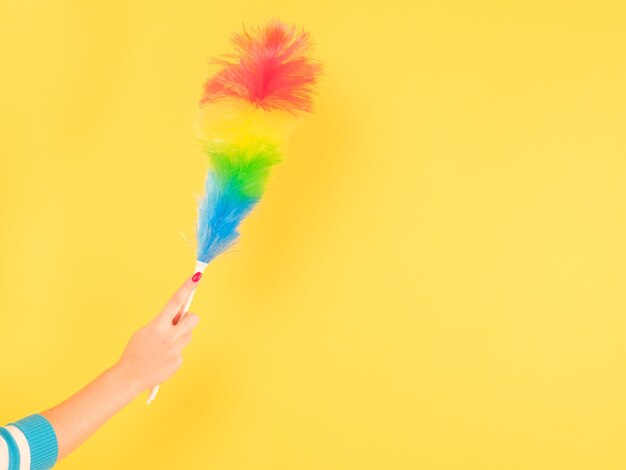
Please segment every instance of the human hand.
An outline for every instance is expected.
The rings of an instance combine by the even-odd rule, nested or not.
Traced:
[[[157,317],[148,324],[137,331],[131,338],[116,366],[128,382],[134,393],[138,394],[163,382],[176,372],[182,364],[182,351],[192,339],[192,332],[199,322],[199,317],[191,312],[178,321],[182,314],[185,303],[196,287],[201,275],[196,274],[185,282],[171,298]]]

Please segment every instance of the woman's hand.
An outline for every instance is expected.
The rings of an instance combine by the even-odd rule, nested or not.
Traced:
[[[201,275],[197,273],[181,286],[156,318],[133,335],[117,364],[104,372],[84,388],[62,403],[41,413],[53,426],[58,440],[58,460],[62,459],[71,452],[122,408],[132,401],[138,394],[169,378],[182,365],[181,352],[191,339],[191,333],[198,323],[199,319],[195,314],[187,314],[180,322],[176,321],[180,316],[187,300],[196,287]]]
[[[199,322],[199,317],[191,312],[186,314],[181,321],[178,321],[187,300],[196,287],[201,276],[195,275],[183,284],[168,302],[158,316],[145,326],[139,329],[131,338],[115,368],[122,374],[135,395],[162,383],[177,371],[182,364],[182,352],[192,338],[192,332]]]

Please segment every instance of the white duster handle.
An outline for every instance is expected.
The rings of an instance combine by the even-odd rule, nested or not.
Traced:
[[[195,295],[196,290],[194,289],[189,296],[182,310],[181,316],[178,321],[182,321],[185,316],[188,312],[191,304]],[[153,387],[147,400],[147,404],[150,405],[157,395],[159,391],[160,385],[155,385],[157,386]],[[199,272],[203,273],[207,266],[207,263],[196,261],[196,268],[195,272]]]

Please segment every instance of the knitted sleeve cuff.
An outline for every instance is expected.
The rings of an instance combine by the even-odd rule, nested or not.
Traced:
[[[12,424],[20,430],[25,435],[30,449],[31,463],[31,470],[50,470],[56,463],[58,455],[58,444],[56,434],[52,426],[47,419],[40,415],[36,414],[23,419],[17,422]]]

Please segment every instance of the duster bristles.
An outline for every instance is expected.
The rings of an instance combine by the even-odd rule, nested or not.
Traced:
[[[281,161],[280,150],[299,113],[311,111],[313,87],[320,73],[320,65],[308,56],[311,43],[307,33],[274,20],[258,30],[235,35],[233,41],[236,51],[227,58],[213,61],[220,69],[205,83],[198,123],[199,137],[208,156],[210,167],[206,182],[206,193],[199,205],[197,233],[198,246],[197,260],[207,263],[230,247],[238,238],[240,224],[255,206],[263,195],[271,167]]]
[[[235,53],[220,59],[215,59],[213,63],[222,68],[205,83],[202,104],[214,101],[228,96],[244,100],[266,110],[279,109],[290,111],[310,111],[312,103],[311,94],[320,71],[320,65],[308,56],[311,45],[310,34],[275,20],[270,22],[264,27],[234,35],[232,42],[235,48]]]
[[[199,218],[197,230],[198,246],[197,260],[207,263],[231,246],[239,237],[238,226],[258,202],[264,191],[270,167],[281,160],[275,146],[259,142],[245,147],[229,146],[215,147],[210,150],[211,167],[206,181],[205,196],[199,205]]]

